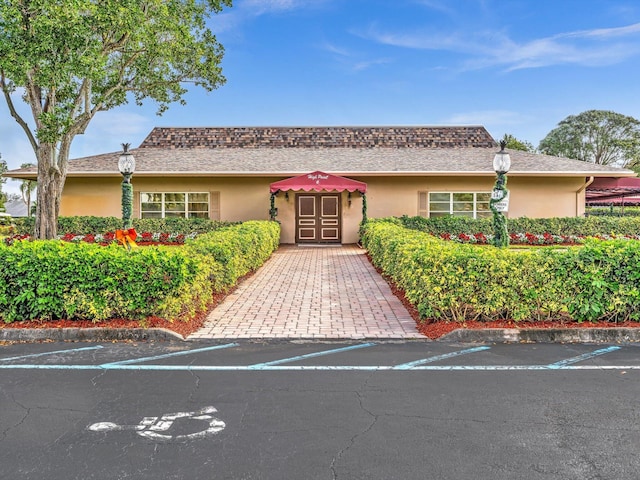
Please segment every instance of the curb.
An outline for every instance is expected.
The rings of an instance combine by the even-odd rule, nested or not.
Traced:
[[[30,342],[51,340],[56,341],[122,341],[126,340],[141,341],[185,341],[182,336],[168,329],[156,328],[145,329],[141,328],[125,329],[103,328],[66,328],[20,329],[4,328],[0,330],[0,341],[7,341]]]
[[[409,342],[422,341],[426,342],[455,343],[631,343],[640,342],[640,328],[612,328],[538,329],[457,329],[435,340],[427,338],[343,338],[339,337],[331,338],[277,338],[261,337],[235,338],[234,340],[269,342],[275,341],[294,342],[376,341]],[[168,329],[150,328],[117,329],[113,328],[64,328],[22,329],[2,328],[0,332],[0,341],[30,342],[45,341],[86,341],[90,342],[113,341],[163,341],[198,342],[228,340],[232,339],[218,339],[194,338],[186,339],[179,334]]]
[[[438,342],[485,343],[606,343],[627,343],[640,342],[640,328],[614,328],[538,329],[533,328],[529,329],[457,329],[437,339]]]

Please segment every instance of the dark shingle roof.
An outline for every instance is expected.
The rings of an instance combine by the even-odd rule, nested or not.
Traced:
[[[183,128],[155,127],[138,148],[332,148],[446,148],[469,147],[496,147],[495,142],[483,126],[422,126],[360,127],[335,126],[331,127],[203,127]]]

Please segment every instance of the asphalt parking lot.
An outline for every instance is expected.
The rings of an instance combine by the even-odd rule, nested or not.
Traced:
[[[155,343],[47,343],[0,345],[0,439],[1,479],[193,479],[197,478],[440,479],[636,479],[640,466],[636,445],[640,444],[639,385],[640,347],[635,345],[571,344],[446,344],[431,342],[224,342],[216,344]]]

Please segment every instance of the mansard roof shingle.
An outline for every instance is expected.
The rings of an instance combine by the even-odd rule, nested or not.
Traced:
[[[346,126],[330,126],[326,127],[193,127],[189,128],[155,127],[138,148],[167,148],[171,149],[184,148],[432,148],[495,147],[496,143],[483,126],[364,126],[360,127]]]

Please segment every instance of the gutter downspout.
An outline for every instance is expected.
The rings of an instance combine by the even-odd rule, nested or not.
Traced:
[[[576,217],[580,216],[579,215],[579,207],[580,203],[579,200],[579,196],[582,192],[586,190],[586,188],[594,182],[595,178],[594,176],[591,176],[587,178],[586,182],[576,193]]]

